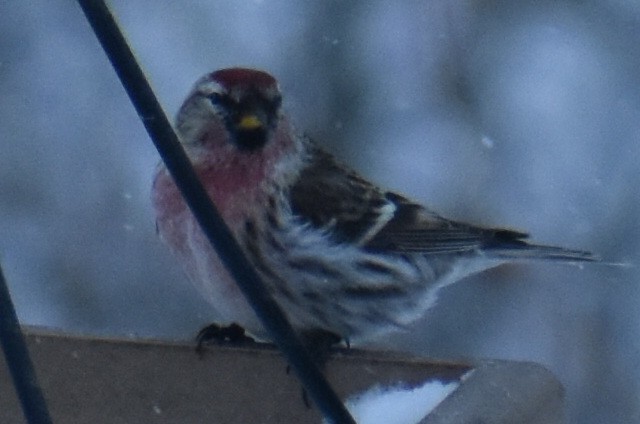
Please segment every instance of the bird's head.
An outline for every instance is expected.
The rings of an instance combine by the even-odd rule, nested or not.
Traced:
[[[176,121],[178,130],[184,143],[232,143],[238,150],[249,152],[260,150],[271,140],[278,126],[281,116],[281,108],[282,98],[276,80],[269,74],[262,71],[244,68],[230,68],[218,70],[206,75],[198,81],[179,111]]]

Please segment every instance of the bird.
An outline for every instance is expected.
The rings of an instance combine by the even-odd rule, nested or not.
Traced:
[[[415,201],[370,182],[305,135],[296,132],[282,107],[282,95],[277,81],[271,74],[260,70],[237,67],[217,70],[200,78],[178,111],[175,126],[179,139],[204,187],[250,262],[265,283],[266,288],[301,337],[322,334],[329,342],[366,343],[406,329],[435,305],[439,290],[472,274],[510,262],[528,260],[549,260],[573,263],[598,261],[591,252],[530,243],[526,233],[505,228],[489,228],[448,219]],[[163,163],[156,170],[151,189],[158,233],[182,265],[188,278],[217,312],[222,323],[236,331],[239,326],[260,340],[269,340],[269,335],[201,230]]]

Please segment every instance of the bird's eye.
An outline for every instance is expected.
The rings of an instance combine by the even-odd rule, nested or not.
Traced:
[[[215,92],[207,96],[210,102],[214,105],[221,105],[224,101],[224,97],[221,93]]]

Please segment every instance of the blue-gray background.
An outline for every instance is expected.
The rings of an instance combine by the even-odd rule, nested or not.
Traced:
[[[196,78],[211,70],[236,64],[266,69],[278,77],[286,97],[285,105],[299,127],[377,183],[402,191],[448,216],[488,225],[502,225],[530,231],[536,241],[589,249],[614,262],[639,263],[640,141],[640,2],[633,0],[567,1],[331,1],[159,2],[118,0],[111,3],[167,112],[173,115]],[[215,317],[155,236],[148,189],[158,156],[77,5],[72,1],[0,2],[0,256],[22,322],[96,334],[187,339]],[[579,267],[554,264],[533,264],[504,267],[466,280],[444,291],[437,306],[409,332],[393,339],[395,347],[447,360],[482,357],[535,361],[549,367],[567,387],[568,421],[579,423],[639,422],[640,294],[636,268],[599,265]]]

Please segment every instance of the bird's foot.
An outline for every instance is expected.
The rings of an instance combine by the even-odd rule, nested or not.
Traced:
[[[342,341],[342,338],[334,333],[322,330],[312,330],[310,331],[305,331],[300,334],[300,339],[307,349],[311,357],[323,372],[324,368],[330,356],[333,347]]]
[[[203,353],[205,345],[215,343],[219,344],[224,343],[236,344],[255,343],[255,340],[246,334],[245,330],[237,324],[233,323],[227,326],[223,326],[213,323],[202,328],[198,333],[196,337],[197,346],[196,347],[196,351],[199,355]]]

